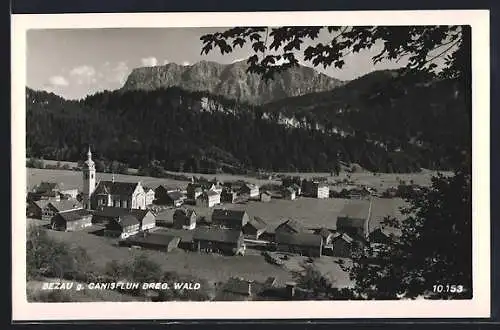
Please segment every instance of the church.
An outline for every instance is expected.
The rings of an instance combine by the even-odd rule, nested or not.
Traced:
[[[90,210],[94,210],[105,206],[132,209],[146,209],[146,193],[141,183],[121,182],[116,182],[113,177],[112,181],[99,181],[96,185],[96,173],[95,164],[93,160],[91,151],[89,146],[86,160],[82,169],[83,177],[83,191],[82,196],[84,207]]]

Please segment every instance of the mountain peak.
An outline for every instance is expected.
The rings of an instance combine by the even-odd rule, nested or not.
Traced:
[[[297,96],[311,93],[331,90],[343,84],[341,81],[318,72],[311,68],[303,66],[295,67],[285,72],[276,75],[272,81],[265,83],[259,75],[247,72],[248,64],[246,59],[241,59],[229,64],[221,64],[216,62],[204,60],[187,66],[171,63],[161,66],[136,68],[131,72],[121,90],[153,90],[161,88],[178,87],[190,91],[202,91],[243,102],[254,104],[262,104],[293,96]]]

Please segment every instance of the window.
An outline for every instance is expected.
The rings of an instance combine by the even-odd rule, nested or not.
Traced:
[[[94,174],[92,172],[91,177],[92,180],[94,178]]]
[[[89,176],[88,172],[84,172],[84,178],[87,179],[89,178]]]

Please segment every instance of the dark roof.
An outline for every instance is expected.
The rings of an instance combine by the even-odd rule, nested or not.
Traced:
[[[297,233],[304,232],[305,230],[304,226],[299,222],[298,221],[293,219],[289,219],[279,225],[276,229],[277,230],[283,228],[288,228]]]
[[[370,206],[370,202],[366,201],[355,201],[351,200],[347,202],[339,213],[339,216],[344,217],[355,218],[359,218],[366,219],[368,215]]]
[[[234,278],[234,277],[229,279],[226,283],[224,287],[224,291],[238,294],[247,295],[251,294],[251,283],[254,281],[249,281],[239,278]]]
[[[170,223],[173,219],[173,216],[176,210],[169,208],[171,209],[167,209],[163,210],[156,215],[155,217],[156,221],[170,221]]]
[[[73,200],[69,199],[71,200],[63,200],[50,202],[50,203],[58,212],[62,212],[77,209],[82,208],[82,206],[77,200]]]
[[[286,187],[284,190],[284,192],[289,194],[292,195],[290,194],[295,194],[296,192],[296,190],[291,187]]]
[[[200,227],[194,230],[193,240],[200,240],[217,242],[232,243],[236,243],[240,238],[242,234],[241,231],[216,228],[208,228]]]
[[[215,191],[211,190],[210,190],[206,192],[207,196],[215,196],[219,195],[219,193]]]
[[[259,217],[254,217],[250,219],[247,225],[251,225],[252,226],[256,229],[258,230],[262,229],[266,229],[268,225],[267,224],[264,220]]]
[[[47,206],[50,202],[51,201],[45,200],[40,200],[38,201],[34,201],[33,203],[41,209],[42,209]]]
[[[290,234],[284,233],[276,233],[276,242],[279,244],[287,244],[301,246],[321,246],[322,242],[322,237],[319,235],[307,233]]]
[[[80,220],[84,217],[92,216],[91,215],[91,214],[88,210],[82,209],[79,209],[70,211],[66,212],[60,213],[59,214],[60,217],[67,222],[75,221]]]
[[[354,239],[345,233],[339,234],[341,233],[336,233],[336,234],[333,239],[335,241],[339,239],[342,239],[348,243],[352,243],[354,240]]]
[[[167,194],[170,199],[176,201],[174,200],[179,200],[183,198],[185,196],[179,191],[171,191],[173,192],[168,192]]]
[[[154,233],[149,233],[144,236],[145,235],[138,234],[140,235],[135,235],[125,240],[131,243],[143,243],[161,246],[168,246],[173,240],[175,245],[179,244],[180,239],[181,238],[173,235],[158,234],[153,232]],[[177,243],[174,242],[177,241]]]
[[[150,211],[146,209],[147,210],[137,209],[131,209],[115,207],[105,207],[107,206],[100,208],[96,213],[96,215],[105,217],[109,217],[116,218],[128,215],[132,215],[133,216],[138,220],[142,220]]]
[[[95,191],[96,194],[105,193],[107,194],[129,196],[132,195],[136,188],[138,183],[129,182],[105,181],[100,181]]]
[[[126,226],[130,226],[139,224],[139,220],[134,216],[130,214],[126,214],[119,217],[118,223],[123,227]]]
[[[314,183],[312,184],[318,188],[330,187],[329,186],[327,183],[323,182],[312,182]]]
[[[266,190],[267,191],[264,191],[260,194],[262,195],[266,195],[270,197],[272,196],[270,192]]]

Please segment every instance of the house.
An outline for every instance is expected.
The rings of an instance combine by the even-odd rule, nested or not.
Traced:
[[[42,211],[41,220],[51,221],[54,216],[59,213],[80,209],[84,208],[78,201],[74,200],[62,200],[58,201],[51,201],[46,204]]]
[[[60,200],[61,185],[59,183],[43,181],[37,185],[33,187],[32,191],[28,192],[28,197],[27,195],[28,200],[35,201],[41,200],[58,201]]]
[[[209,207],[209,208],[214,206],[220,204],[220,200],[221,196],[220,194],[212,190],[211,190],[204,192],[196,198],[196,206],[201,207]]]
[[[156,214],[155,218],[155,222],[157,226],[159,226],[168,227],[173,226],[173,216],[176,210],[177,209],[172,208],[168,208],[160,211]]]
[[[219,208],[213,210],[211,218],[211,222],[212,226],[223,228],[238,230],[242,230],[242,229],[250,220],[248,215],[246,211],[240,210],[231,210]]]
[[[319,199],[329,198],[329,188],[328,184],[321,182],[314,182],[313,185],[314,190],[316,194],[316,196],[315,197]]]
[[[306,256],[313,257],[321,257],[322,253],[323,245],[323,241],[321,236],[319,235],[308,233],[303,233],[291,234],[281,232],[283,233],[276,233],[275,241],[276,245],[277,251],[293,253]]]
[[[229,188],[224,187],[224,188],[221,193],[221,202],[226,203],[233,203],[237,200],[238,196],[238,193],[235,191]]]
[[[257,240],[266,230],[268,226],[268,225],[264,220],[259,217],[252,217],[243,227],[243,233],[246,238],[256,239]]]
[[[246,280],[242,278],[232,277],[225,284],[223,288],[223,292],[232,295],[240,296],[245,299],[249,299],[253,294],[253,281],[249,280]],[[235,299],[239,299],[236,296]]]
[[[275,234],[277,235],[281,233],[294,234],[305,232],[305,229],[303,225],[299,222],[297,220],[289,219],[277,226],[275,230]]]
[[[154,190],[151,188],[145,188],[145,204],[148,205],[152,205],[155,199],[155,190]]]
[[[333,238],[332,241],[332,255],[336,257],[347,258],[351,258],[352,256],[352,252],[354,244],[354,240],[350,236],[345,233],[336,233]]]
[[[222,193],[223,189],[223,185],[218,181],[214,181],[209,189],[210,190],[212,190],[220,194]]]
[[[267,191],[265,191],[261,193],[261,197],[260,198],[261,202],[270,202],[271,200],[271,194]]]
[[[173,215],[173,227],[177,229],[179,229],[192,230],[196,228],[196,222],[197,216],[195,211],[191,209],[176,209]]]
[[[78,231],[83,229],[92,225],[92,213],[85,209],[81,208],[79,209],[71,210],[63,212],[58,213],[52,218],[51,222],[51,226],[53,230],[67,231]]]
[[[138,219],[134,215],[130,214],[125,214],[113,218],[106,224],[104,232],[105,236],[120,237],[121,239],[125,239],[129,237],[138,233],[140,229],[140,223]]]
[[[134,217],[138,221],[139,225],[139,230],[145,231],[154,228],[156,225],[155,215],[149,210],[135,209],[127,209],[116,207],[102,207],[94,212],[93,223],[105,223],[116,222],[119,218],[130,215]]]
[[[187,194],[187,198],[192,200],[196,200],[203,192],[202,185],[198,183],[189,183],[186,189]]]
[[[218,228],[211,228],[199,227],[194,230],[193,241],[194,246],[197,251],[215,252],[228,255],[244,254],[245,246],[243,242],[243,236],[242,232],[238,230],[234,230]]]
[[[369,224],[371,216],[372,204],[372,200],[368,203],[365,201],[350,201],[348,204],[347,202],[337,218],[336,227],[337,232],[347,233],[350,237],[357,238],[366,239],[369,234]]]
[[[116,207],[128,209],[146,209],[146,194],[140,182],[128,182],[106,181],[100,181],[92,194],[91,203],[93,210],[103,206]]]
[[[283,195],[284,199],[291,200],[295,200],[296,198],[296,192],[293,188],[289,187],[288,187],[283,190]]]
[[[183,204],[186,198],[182,192],[178,191],[173,191],[167,193],[164,200],[165,204],[170,206],[179,207]]]
[[[389,228],[379,227],[378,227],[369,234],[369,241],[372,243],[387,244],[394,240],[398,238],[399,235],[398,230],[389,230]]]
[[[167,203],[167,198],[168,198],[167,194],[172,191],[176,191],[174,190],[168,189],[170,188],[160,185],[154,190],[155,194],[154,197],[155,195],[154,203],[158,205],[166,205]]]
[[[150,249],[158,250],[166,252],[170,252],[178,247],[180,242],[181,238],[176,236],[157,233],[146,233],[134,235],[125,239],[124,241],[120,242],[120,245],[131,246],[139,246],[143,248]]]
[[[251,198],[259,198],[259,188],[257,185],[249,183],[246,183],[241,187],[240,192],[241,194],[248,195],[250,199]]]
[[[27,217],[30,218],[38,219],[42,219],[42,215],[44,211],[44,209],[50,201],[46,200],[40,200],[34,201],[32,200],[27,203]]]

